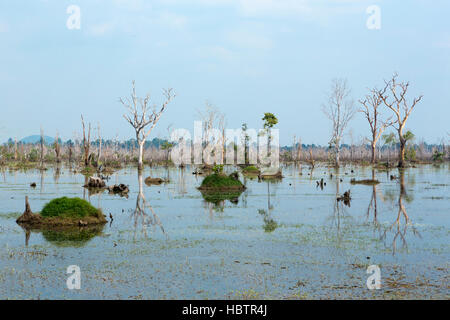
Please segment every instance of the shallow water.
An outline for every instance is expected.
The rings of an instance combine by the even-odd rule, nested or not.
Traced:
[[[130,186],[129,198],[104,193],[91,195],[82,187],[86,178],[64,167],[59,170],[0,171],[0,299],[29,299],[63,298],[72,299],[187,299],[270,298],[274,299],[359,298],[449,298],[449,289],[450,165],[444,164],[438,167],[429,165],[406,169],[402,176],[397,170],[373,172],[381,183],[376,186],[350,185],[351,178],[372,179],[372,169],[363,167],[342,167],[339,172],[325,167],[316,167],[311,175],[307,167],[282,167],[284,177],[282,181],[260,182],[256,179],[243,179],[248,189],[235,201],[206,202],[198,190],[202,177],[192,175],[193,168],[146,168],[143,175],[171,179],[167,184],[147,186],[143,183],[139,193],[139,177],[135,168],[126,168],[113,174],[108,184],[124,183]],[[25,194],[29,196],[32,211],[38,212],[52,198],[64,196],[85,198],[107,215],[112,214],[114,220],[95,233],[71,238],[35,230],[29,234],[14,222],[23,211]],[[382,289],[367,290],[368,265],[378,265],[381,269]],[[68,290],[66,268],[77,264],[81,270],[81,290]],[[351,206],[336,201],[336,197],[351,189]],[[315,183],[322,178],[327,183],[323,190]],[[37,183],[35,190],[29,186],[32,181]],[[391,180],[389,175],[396,175],[399,179]]]

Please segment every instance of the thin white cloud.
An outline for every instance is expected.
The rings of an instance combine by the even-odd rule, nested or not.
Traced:
[[[450,48],[450,34],[449,36],[443,37],[443,38],[439,40],[434,42],[433,45],[434,47],[439,48]]]
[[[177,14],[170,12],[162,12],[159,16],[157,20],[158,23],[166,26],[179,29],[183,28],[186,24],[187,23],[187,19],[185,16]]]
[[[203,46],[205,47],[198,48],[197,51],[197,55],[202,58],[211,58],[215,60],[219,60],[225,62],[230,62],[236,58],[235,54],[230,50],[222,46]]]
[[[3,32],[4,33],[9,31],[9,25],[5,22],[0,21],[0,32]]]
[[[263,16],[272,17],[301,16],[309,19],[322,18],[331,14],[340,14],[361,12],[361,8],[367,7],[374,0],[284,0],[158,0],[165,5],[193,5],[209,7],[218,6],[234,8],[240,15],[248,17],[259,17]]]
[[[226,37],[228,41],[237,46],[245,48],[255,49],[259,49],[263,50],[272,48],[273,46],[272,40],[268,37],[264,35],[262,31],[255,32],[255,31],[243,29],[236,29],[232,31],[228,32]]]
[[[115,28],[114,27],[113,23],[100,23],[102,24],[97,24],[90,27],[88,32],[89,32],[90,35],[95,36],[102,36],[111,31]]]

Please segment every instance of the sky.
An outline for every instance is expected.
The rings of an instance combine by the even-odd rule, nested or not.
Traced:
[[[129,139],[134,137],[134,129],[122,118],[125,111],[118,98],[130,95],[132,79],[136,81],[138,95],[149,93],[157,106],[163,102],[163,88],[173,87],[177,94],[149,138],[167,136],[167,127],[187,129],[193,133],[194,120],[200,120],[198,113],[208,101],[226,114],[227,128],[238,128],[245,122],[251,128],[260,129],[264,112],[273,112],[279,118],[280,142],[283,146],[292,143],[294,135],[304,143],[327,144],[331,133],[331,124],[322,111],[333,78],[347,78],[356,107],[369,88],[382,85],[396,71],[400,80],[410,81],[410,99],[423,93],[424,98],[410,116],[407,126],[417,137],[431,143],[439,143],[450,131],[450,1],[446,0],[357,0],[44,0],[0,0],[0,142],[39,133],[41,126],[46,136],[55,136],[57,131],[64,140],[81,138],[81,115],[96,128],[99,122],[103,138]],[[369,127],[362,114],[358,113],[350,124],[343,142],[359,142],[369,135]],[[380,29],[368,29],[367,24],[373,13],[366,10],[373,4],[380,9]],[[80,28],[68,28],[67,21],[73,13],[66,10],[74,4],[80,9]]]

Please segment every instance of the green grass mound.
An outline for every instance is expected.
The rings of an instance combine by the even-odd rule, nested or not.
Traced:
[[[49,217],[76,218],[93,217],[97,217],[101,215],[101,211],[93,206],[88,202],[82,199],[78,198],[73,198],[62,197],[53,200],[46,204],[40,214],[44,217],[48,218]]]
[[[243,173],[248,174],[259,174],[260,172],[260,170],[255,166],[249,166],[245,167],[242,171]]]
[[[238,180],[236,172],[228,176],[224,174],[219,174],[215,173],[206,177],[199,188],[201,190],[227,191],[232,190],[245,190],[245,186]]]

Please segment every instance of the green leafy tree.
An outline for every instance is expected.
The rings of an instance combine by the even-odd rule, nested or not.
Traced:
[[[264,130],[265,128],[267,135],[268,133],[268,154],[270,157],[271,151],[271,139],[272,141],[271,129],[278,123],[278,119],[276,117],[273,113],[265,113],[263,118],[262,119],[264,122]]]

